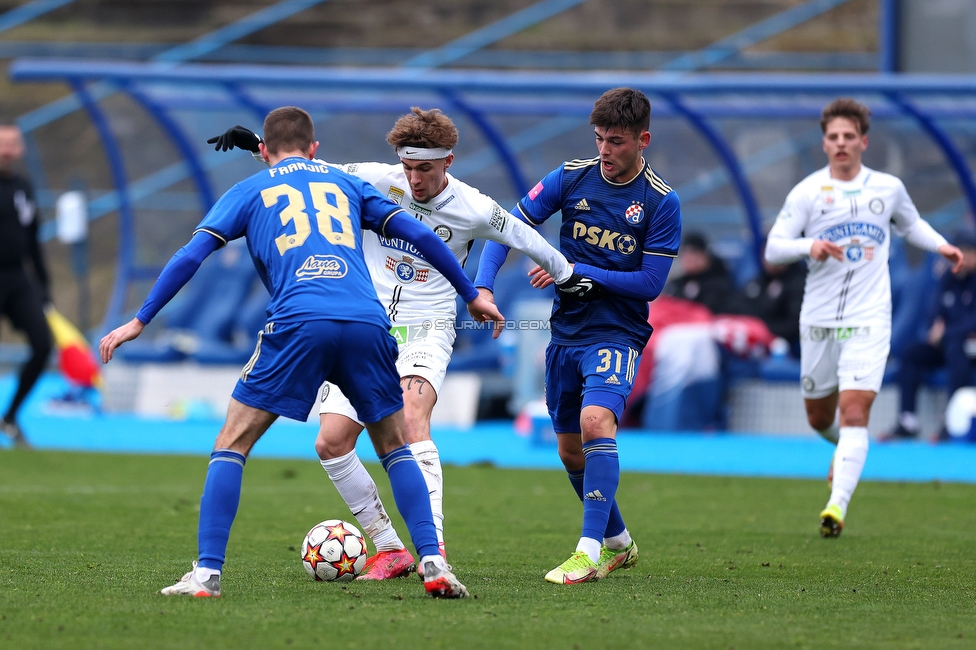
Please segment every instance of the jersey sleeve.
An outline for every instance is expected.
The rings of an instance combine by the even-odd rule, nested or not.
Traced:
[[[527,223],[533,226],[539,226],[554,214],[561,209],[562,191],[563,167],[561,166],[547,175],[524,197],[517,204],[516,210],[520,212]]]
[[[897,184],[896,193],[896,201],[892,211],[892,224],[896,233],[900,236],[906,236],[915,224],[915,223],[921,219],[919,212],[908,194],[906,189],[901,181],[896,179]]]
[[[244,235],[246,229],[248,212],[246,208],[248,203],[240,184],[236,184],[217,201],[194,231],[194,233],[204,232],[217,238],[221,246]]]
[[[773,264],[789,264],[797,261],[809,255],[814,239],[810,237],[803,236],[809,221],[811,206],[801,184],[794,188],[789,194],[768,235],[765,253],[766,260]]]
[[[495,202],[488,199],[488,203],[478,214],[472,233],[472,238],[486,239],[520,251],[548,272],[558,284],[567,281],[572,274],[572,269],[565,256],[547,242],[536,230],[513,215],[508,213]]]

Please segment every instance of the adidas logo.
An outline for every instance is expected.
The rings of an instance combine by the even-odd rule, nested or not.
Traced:
[[[607,500],[602,494],[599,490],[594,490],[584,495],[584,500],[607,501]]]
[[[605,384],[612,385],[620,385],[620,381],[618,379],[615,374],[612,374],[607,380],[606,378]]]
[[[575,209],[581,211],[589,211],[590,208],[585,198],[583,198],[576,204]]]

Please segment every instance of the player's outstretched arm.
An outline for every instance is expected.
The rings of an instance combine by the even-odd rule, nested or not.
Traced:
[[[509,214],[504,213],[497,204],[493,203],[493,208],[489,215],[484,215],[474,233],[475,238],[483,238],[502,244],[510,249],[515,249],[527,256],[548,273],[547,282],[536,288],[543,288],[553,283],[559,284],[567,281],[572,274],[572,267],[564,255],[550,244],[534,227],[521,218],[518,209]]]

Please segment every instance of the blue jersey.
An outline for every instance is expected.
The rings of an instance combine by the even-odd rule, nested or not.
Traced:
[[[237,184],[220,198],[196,229],[210,234],[225,242],[244,236],[258,273],[271,295],[268,311],[269,321],[288,322],[322,319],[374,323],[388,330],[390,323],[376,296],[362,253],[362,227],[380,232],[391,216],[402,210],[369,184],[334,167],[297,157],[289,157]]]
[[[646,163],[641,173],[628,183],[614,183],[603,178],[599,157],[590,159],[569,161],[546,176],[516,207],[531,225],[539,225],[557,211],[561,211],[560,250],[571,263],[580,263],[611,271],[636,272],[641,270],[645,255],[675,258],[680,241],[681,231],[680,205],[676,193]],[[611,293],[596,301],[587,303],[564,299],[557,292],[550,321],[552,340],[556,344],[578,346],[609,340],[626,344],[641,351],[651,335],[646,301]]]

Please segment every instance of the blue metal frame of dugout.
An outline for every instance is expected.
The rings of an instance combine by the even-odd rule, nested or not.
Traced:
[[[190,93],[154,92],[157,87],[218,89],[228,108],[245,108],[258,118],[297,95],[299,104],[311,110],[360,111],[402,110],[412,96],[435,94],[466,115],[495,150],[517,197],[525,194],[529,184],[512,146],[488,115],[588,115],[594,98],[611,87],[630,86],[663,100],[655,103],[655,115],[684,118],[709,144],[726,170],[747,218],[755,259],[761,258],[762,219],[748,176],[726,137],[711,121],[718,118],[790,118],[817,119],[824,102],[841,94],[870,98],[876,118],[910,118],[938,146],[955,175],[971,212],[976,216],[976,181],[966,155],[939,121],[950,119],[976,119],[976,75],[821,74],[800,76],[783,74],[653,73],[546,73],[390,68],[355,69],[203,64],[90,62],[20,59],[11,64],[10,75],[16,81],[68,83],[76,93],[100,135],[116,188],[121,223],[117,277],[104,323],[108,326],[120,317],[129,283],[159,270],[139,268],[131,257],[135,248],[131,191],[123,156],[99,101],[106,86],[129,96],[151,116],[174,143],[185,162],[185,176],[193,177],[201,209],[208,210],[215,197],[197,148],[171,114],[174,110],[213,108],[213,98],[205,100]],[[274,103],[261,99],[261,91],[274,88]],[[333,91],[311,99],[308,90]]]

